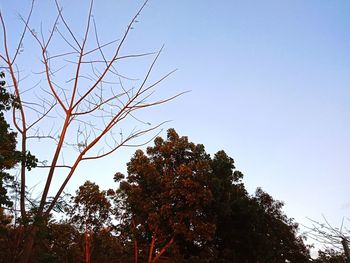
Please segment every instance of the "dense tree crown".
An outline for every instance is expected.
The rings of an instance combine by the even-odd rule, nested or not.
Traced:
[[[116,178],[120,183],[119,195],[123,199],[125,210],[123,228],[129,240],[134,240],[138,252],[143,262],[147,257],[154,259],[163,251],[162,257],[174,262],[281,262],[287,260],[294,262],[308,262],[309,254],[301,238],[297,236],[297,225],[282,212],[283,203],[275,200],[261,189],[257,189],[256,193],[253,197],[248,194],[242,182],[243,174],[235,169],[234,162],[224,151],[220,151],[212,158],[205,151],[204,146],[190,142],[187,137],[180,137],[173,129],[169,129],[166,141],[159,137],[155,139],[153,147],[148,147],[146,153],[138,150],[128,164],[128,175],[125,180],[121,174],[116,174]]]
[[[15,99],[5,88],[4,73],[0,72],[0,207],[5,206],[10,207],[12,203],[7,194],[6,185],[10,184],[13,180],[13,176],[12,176],[6,171],[14,167],[20,160],[21,155],[20,152],[16,151],[16,133],[10,130],[10,128],[4,117],[4,111],[9,110],[14,103]]]
[[[282,212],[283,203],[275,199],[259,187],[253,196],[247,192],[243,183],[243,174],[236,169],[233,159],[223,151],[219,151],[211,157],[205,150],[203,145],[190,142],[187,137],[178,135],[174,129],[169,129],[166,140],[158,136],[154,141],[154,146],[148,147],[145,151],[137,150],[127,165],[127,174],[116,173],[113,178],[118,183],[114,190],[101,190],[97,184],[87,181],[77,190],[75,195],[67,199],[63,209],[64,217],[59,221],[52,218],[39,229],[37,244],[31,257],[32,262],[86,262],[88,258],[92,262],[174,262],[193,263],[197,262],[268,263],[294,262],[299,263],[312,261],[307,248],[298,234],[298,225]],[[8,223],[2,223],[0,244],[1,248],[0,262],[16,262],[18,245],[11,242],[14,236],[22,235],[21,228]],[[333,251],[324,251],[315,262],[338,262],[343,256]]]
[[[158,257],[161,252],[165,253],[167,248],[175,247],[186,256],[195,255],[212,240],[215,230],[215,224],[211,219],[208,212],[213,197],[209,188],[209,177],[211,168],[209,156],[206,154],[202,145],[196,145],[188,141],[187,137],[180,137],[172,128],[168,133],[168,137],[166,141],[159,137],[155,139],[155,146],[147,148],[147,155],[138,149],[128,164],[128,175],[126,180],[121,181],[119,193],[124,199],[126,209],[125,214],[129,220],[125,223],[130,230],[130,238],[137,242],[142,255],[144,250],[149,253],[149,257]],[[154,246],[152,251],[146,251],[150,244]],[[153,251],[161,251],[157,254],[153,255]]]

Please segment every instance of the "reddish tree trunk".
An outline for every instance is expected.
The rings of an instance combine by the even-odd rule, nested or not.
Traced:
[[[138,263],[138,243],[136,239],[134,242],[134,263]]]
[[[347,240],[344,238],[343,237],[341,242],[344,250],[344,253],[346,257],[346,263],[350,263],[350,251],[349,249]]]
[[[22,254],[20,256],[20,262],[23,263],[28,263],[30,262],[34,247],[34,241],[38,230],[38,226],[34,226],[30,229],[29,230],[27,235],[25,235],[24,241],[24,245]]]
[[[172,238],[161,250],[156,256],[153,260],[152,263],[154,263],[158,262],[158,261],[160,258],[172,244],[174,242],[174,238]]]
[[[149,250],[149,254],[148,263],[152,263],[153,253],[155,242],[155,236],[152,237],[151,245]]]
[[[88,229],[87,224],[86,222],[85,242],[85,249],[86,263],[90,263],[90,238]]]

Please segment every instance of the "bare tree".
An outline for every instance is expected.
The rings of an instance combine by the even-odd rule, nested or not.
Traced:
[[[39,206],[34,215],[28,213],[26,198],[26,184],[29,158],[23,157],[20,166],[20,211],[22,222],[34,221],[34,223],[27,226],[28,234],[25,241],[25,247],[21,253],[21,262],[28,262],[34,243],[34,238],[38,229],[34,218],[47,218],[81,162],[99,159],[111,154],[123,146],[132,146],[132,140],[149,132],[157,130],[161,124],[152,125],[137,118],[136,111],[168,102],[181,94],[162,99],[153,99],[154,88],[170,75],[172,71],[152,82],[151,74],[162,50],[153,53],[123,54],[123,49],[130,33],[147,3],[147,0],[131,19],[120,39],[102,43],[99,37],[97,25],[93,17],[93,0],[90,3],[85,25],[80,37],[74,31],[64,14],[62,8],[57,0],[54,3],[56,15],[48,30],[35,30],[31,25],[35,4],[33,0],[28,15],[19,17],[23,24],[23,30],[17,41],[10,39],[4,13],[0,10],[0,27],[2,31],[2,48],[0,52],[1,67],[9,78],[8,82],[16,97],[19,106],[13,108],[12,123],[19,135],[20,149],[24,157],[28,155],[28,142],[33,139],[39,144],[51,141],[50,145],[54,145],[54,151],[48,162],[39,162],[38,167],[47,169],[46,182],[42,190]],[[23,47],[28,41],[35,42],[42,70],[33,76],[39,79],[29,87],[24,85],[25,81],[19,61]],[[123,60],[153,57],[142,79],[132,79],[119,73],[119,65]],[[57,192],[53,193],[53,198],[48,199],[49,192],[58,169],[67,169]],[[72,163],[67,163],[64,159],[65,149],[74,149],[76,153]],[[125,124],[136,120],[135,128],[126,133],[123,128]]]
[[[350,252],[349,248],[350,236],[350,232],[348,228],[344,224],[344,217],[340,227],[333,227],[323,215],[324,223],[323,223],[310,219],[312,226],[304,226],[308,229],[307,236],[312,239],[320,243],[325,245],[326,247],[330,247],[339,251],[343,251],[346,258],[346,263],[350,263]]]

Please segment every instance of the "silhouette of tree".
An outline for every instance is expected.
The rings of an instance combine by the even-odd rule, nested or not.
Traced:
[[[243,174],[236,169],[233,160],[223,151],[218,151],[212,159],[206,152],[203,145],[190,142],[187,137],[180,137],[174,129],[169,129],[166,141],[160,137],[155,138],[153,147],[148,147],[146,153],[137,149],[127,166],[127,177],[120,173],[115,173],[114,180],[120,183],[117,190],[101,191],[98,185],[88,181],[84,183],[70,200],[70,204],[65,208],[67,219],[61,222],[56,222],[50,218],[43,222],[36,235],[37,248],[32,252],[31,262],[130,262],[133,257],[133,262],[172,262],[187,263],[206,262],[210,263],[261,262],[310,262],[309,252],[298,232],[298,225],[282,212],[283,204],[258,187],[254,196],[248,194],[243,183]],[[15,240],[25,240],[23,228],[12,228],[3,223],[5,231],[0,237],[0,256],[11,262],[19,261],[16,250]],[[319,258],[314,262],[337,262],[343,255],[329,250],[320,252]],[[111,223],[113,217],[118,219]],[[17,247],[23,248],[24,243]]]
[[[38,234],[40,238],[37,242],[38,242],[38,248],[34,252],[32,257],[32,261],[37,263],[42,262],[42,263],[47,262],[57,263],[62,262],[81,263],[85,262],[83,246],[84,235],[77,230],[72,224],[65,222],[57,222],[53,221],[41,228]]]
[[[283,203],[275,200],[267,193],[258,188],[254,197],[248,194],[242,182],[243,174],[235,169],[234,162],[224,151],[220,151],[215,154],[213,160],[205,151],[203,145],[197,145],[188,141],[187,137],[180,137],[173,129],[169,129],[166,141],[159,137],[154,140],[154,147],[147,148],[147,154],[140,150],[136,151],[128,166],[128,176],[126,177],[119,173],[115,174],[115,180],[120,182],[119,196],[124,199],[124,206],[125,212],[122,216],[123,221],[121,228],[126,240],[134,240],[135,262],[139,259],[143,261],[156,262],[161,258],[176,262],[289,262],[309,262],[309,252],[298,233],[298,225],[282,212]]]
[[[257,234],[257,241],[255,249],[257,259],[263,262],[309,262],[309,252],[306,246],[304,245],[302,236],[298,236],[298,224],[284,214],[282,210],[283,202],[274,200],[270,195],[265,192],[260,188],[258,188],[252,200],[258,205],[255,217],[257,230],[254,234]]]
[[[213,242],[217,255],[217,262],[235,262],[236,258],[235,254],[240,253],[244,254],[248,251],[243,251],[243,246],[239,247],[239,243],[246,243],[245,239],[247,238],[244,232],[248,230],[244,227],[244,214],[248,212],[249,206],[249,198],[242,182],[243,174],[236,169],[235,171],[234,160],[227,155],[224,151],[220,151],[215,154],[211,163],[212,169],[212,173],[210,177],[210,186],[213,196],[213,201],[210,211],[211,215],[214,219],[216,226],[215,236]]]
[[[317,259],[313,260],[313,262],[318,263],[341,263],[346,262],[346,258],[344,254],[340,252],[333,249],[328,248],[324,250],[325,251],[319,250]]]
[[[233,159],[228,156],[224,151],[219,151],[214,157],[211,163],[212,169],[212,174],[210,178],[210,189],[213,195],[213,201],[210,211],[215,220],[216,228],[215,236],[213,242],[213,248],[216,250],[217,258],[211,262],[283,262],[287,260],[291,262],[308,262],[309,257],[309,253],[303,242],[302,238],[297,235],[298,226],[282,212],[283,203],[275,200],[268,194],[258,187],[255,196],[250,196],[247,192],[242,181],[243,175],[240,171],[236,170]]]

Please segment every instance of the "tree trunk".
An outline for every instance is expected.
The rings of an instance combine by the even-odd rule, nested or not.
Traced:
[[[85,249],[86,259],[86,263],[90,263],[90,238],[89,231],[87,226],[87,222],[86,224],[85,240]]]
[[[152,263],[153,253],[155,242],[155,236],[152,236],[151,247],[150,245],[149,254],[148,263]]]
[[[23,251],[20,256],[20,262],[23,263],[28,263],[30,262],[34,247],[34,242],[38,229],[38,227],[36,226],[32,226],[30,230],[28,231],[28,235],[25,236],[24,240],[24,244]]]
[[[136,239],[135,238],[134,245],[134,263],[138,263],[138,243]]]
[[[163,254],[164,253],[165,253],[167,249],[171,246],[174,241],[174,236],[160,251],[152,261],[152,263],[154,263],[158,262],[158,261]]]
[[[344,249],[344,253],[346,257],[346,263],[350,263],[350,251],[349,249],[347,240],[344,238],[343,237],[341,242]]]

